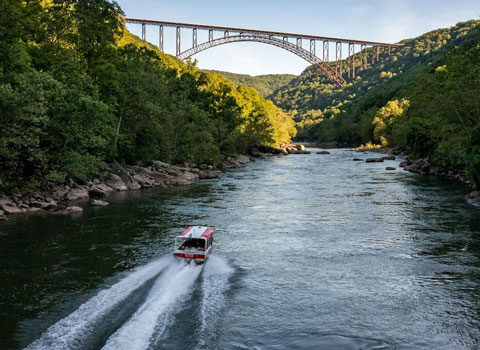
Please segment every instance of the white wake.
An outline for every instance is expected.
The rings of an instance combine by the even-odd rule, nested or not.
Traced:
[[[203,267],[192,263],[188,265],[181,261],[174,263],[166,269],[156,282],[143,305],[139,308],[127,323],[126,323],[109,338],[103,348],[105,350],[126,350],[147,349],[155,339],[151,339],[154,334],[162,333],[165,327],[161,330],[158,329],[160,317],[167,313],[175,311],[174,306],[192,291],[194,284]]]
[[[75,311],[68,316],[62,319],[50,327],[35,341],[26,348],[30,350],[73,349],[80,348],[94,331],[102,317],[106,315],[127,299],[133,292],[149,280],[161,272],[167,265],[172,264],[173,259],[169,256],[166,256],[134,270],[121,280],[109,288],[101,291],[96,295],[83,304]]]
[[[218,328],[219,316],[226,303],[226,293],[230,286],[229,281],[235,270],[229,265],[225,259],[217,256],[211,256],[206,264],[203,273],[203,279],[202,284],[203,296],[200,313],[201,324],[198,334],[198,348],[203,348],[214,343],[215,336],[215,332]]]

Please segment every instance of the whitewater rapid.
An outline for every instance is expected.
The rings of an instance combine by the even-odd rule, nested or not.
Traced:
[[[107,350],[129,350],[146,349],[160,344],[165,333],[174,322],[175,316],[185,305],[194,291],[201,295],[198,315],[199,325],[197,332],[198,348],[203,348],[206,343],[215,339],[214,331],[219,321],[219,313],[224,307],[226,302],[225,295],[229,287],[229,280],[234,271],[223,258],[212,255],[204,265],[187,264],[183,261],[176,261],[170,256],[165,256],[130,272],[122,279],[110,287],[101,291],[82,305],[76,310],[50,327],[36,340],[27,347],[28,350],[101,348]]]

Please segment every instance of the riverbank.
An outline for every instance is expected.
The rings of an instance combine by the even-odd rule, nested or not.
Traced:
[[[437,166],[432,165],[427,161],[429,160],[424,158],[418,159],[414,159],[409,155],[401,150],[396,148],[382,147],[376,148],[358,147],[353,150],[359,152],[372,152],[402,157],[404,160],[398,165],[406,171],[423,175],[437,176],[455,180],[469,187],[471,191],[467,197],[469,202],[473,205],[480,207],[480,189],[478,189],[474,183],[467,179],[459,172],[452,169],[448,170],[444,170]]]
[[[112,171],[99,173],[96,177],[84,184],[80,184],[70,179],[64,184],[37,191],[27,191],[23,193],[16,193],[9,196],[0,194],[0,220],[6,220],[8,216],[43,211],[61,215],[80,215],[83,211],[82,206],[88,203],[94,206],[108,206],[108,198],[112,193],[120,191],[139,190],[146,188],[163,188],[175,186],[189,185],[200,180],[218,178],[222,172],[228,169],[244,167],[249,162],[273,156],[282,156],[289,153],[279,152],[273,152],[277,149],[271,147],[262,147],[251,151],[249,155],[240,155],[236,157],[229,157],[223,162],[217,166],[203,164],[199,165],[186,163],[181,166],[154,160],[151,165],[145,166],[141,164],[121,166],[117,161],[110,165]]]

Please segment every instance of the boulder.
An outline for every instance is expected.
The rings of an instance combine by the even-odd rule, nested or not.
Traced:
[[[296,145],[292,145],[293,148],[297,150],[304,151],[306,150],[305,146],[303,144],[300,144]]]
[[[285,154],[285,150],[284,150],[280,148],[264,145],[258,147],[258,151],[262,153],[283,154],[281,153]]]
[[[103,183],[98,183],[100,184],[95,184],[88,189],[88,192],[90,196],[99,197],[103,197],[112,192],[113,192],[113,189],[105,184]]]
[[[406,161],[402,161],[399,165],[399,167],[402,167],[403,168],[407,166],[411,165],[411,161],[409,160],[404,160]]]
[[[163,162],[155,160],[151,162],[153,163],[152,164],[156,167],[160,167],[164,168],[167,167],[171,167],[172,165],[168,163]]]
[[[72,201],[88,199],[89,197],[88,190],[84,188],[77,188],[71,190],[67,193],[66,198],[67,200]]]
[[[324,155],[328,155],[331,153],[327,151],[319,151],[317,152],[315,153],[317,154]]]
[[[13,200],[7,197],[2,197],[4,198],[0,198],[0,207],[2,207],[4,205],[9,205],[13,203]]]
[[[396,156],[392,154],[389,155],[385,157],[384,156],[384,160],[395,160],[396,158]]]
[[[133,176],[134,180],[142,187],[153,187],[154,185],[152,180],[148,175],[142,174],[136,174],[134,175]]]
[[[55,214],[62,215],[76,215],[81,214],[83,213],[83,209],[81,207],[75,206],[70,206],[62,210],[55,212]]]
[[[363,159],[357,158],[353,158],[353,161],[363,161]]]
[[[424,174],[425,173],[429,173],[430,166],[429,165],[424,159],[419,159],[415,161],[410,165],[404,167],[404,171],[405,170],[416,173],[420,173]]]
[[[2,205],[2,210],[7,214],[12,214],[21,213],[23,210],[15,206],[13,205],[15,204],[10,204],[12,205]]]
[[[96,206],[105,206],[109,205],[109,203],[105,201],[97,199],[93,199],[90,203],[91,205]]]
[[[473,191],[469,194],[469,198],[480,200],[480,191]]]
[[[141,187],[139,183],[138,182],[134,180],[135,181],[128,182],[127,184],[127,188],[130,190],[136,190],[141,189]]]
[[[394,167],[386,167],[386,170],[391,171],[393,171],[397,169]]]
[[[384,158],[367,158],[366,161],[366,163],[383,162],[384,160]]]
[[[289,149],[286,151],[290,154],[309,154],[312,152],[308,151],[305,151],[293,149]]]
[[[216,170],[200,170],[198,174],[200,179],[210,179],[217,178],[220,176],[221,172],[222,171]]]
[[[119,191],[123,191],[128,189],[125,183],[121,178],[120,176],[112,173],[105,172],[101,174],[101,177],[104,183],[115,190]]]

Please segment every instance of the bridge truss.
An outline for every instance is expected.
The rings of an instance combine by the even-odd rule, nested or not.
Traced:
[[[142,40],[146,40],[146,26],[157,26],[159,30],[159,41],[158,46],[160,50],[164,52],[164,27],[175,27],[176,39],[176,57],[183,60],[187,59],[200,52],[213,47],[234,42],[258,42],[276,46],[291,52],[302,58],[314,66],[318,67],[329,80],[339,87],[345,84],[343,61],[343,48],[348,45],[346,66],[347,79],[355,79],[357,66],[361,69],[366,69],[368,60],[370,57],[372,64],[379,60],[382,54],[390,54],[392,48],[404,45],[397,44],[320,36],[241,28],[204,25],[131,18],[126,18],[126,23],[138,24],[142,25]],[[181,46],[181,29],[192,29],[192,44],[189,49],[182,51]],[[198,44],[198,30],[208,31],[208,41]],[[330,58],[330,49],[333,42],[335,46],[335,61]],[[309,43],[309,50],[302,48],[305,40]],[[214,33],[220,33],[220,37],[214,38]],[[318,43],[322,49],[317,50]],[[319,56],[316,52],[321,51]],[[360,51],[356,52],[358,46]]]

